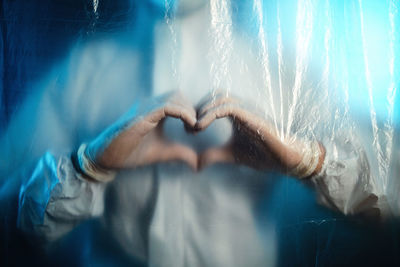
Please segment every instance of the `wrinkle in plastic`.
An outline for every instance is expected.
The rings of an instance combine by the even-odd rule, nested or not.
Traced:
[[[368,1],[298,1],[294,2],[282,1],[255,1],[243,3],[227,1],[210,1],[207,7],[209,11],[209,21],[204,22],[211,43],[206,52],[209,61],[210,87],[224,90],[229,94],[251,97],[257,106],[264,111],[265,116],[272,120],[276,131],[283,140],[293,135],[298,138],[323,140],[325,138],[332,140],[341,135],[348,140],[355,139],[366,151],[373,179],[382,194],[387,195],[393,193],[390,198],[392,205],[398,206],[396,192],[398,187],[397,183],[398,147],[395,139],[398,126],[398,112],[396,106],[398,80],[397,70],[398,44],[398,4],[394,1],[378,2]],[[182,86],[177,61],[181,53],[178,38],[182,23],[171,10],[170,1],[165,1],[166,12],[165,21],[168,26],[172,42],[170,50],[173,56],[171,68],[177,80],[177,88]]]
[[[400,209],[399,184],[400,165],[399,132],[399,3],[394,0],[382,1],[362,0],[342,1],[316,0],[278,1],[189,0],[173,1],[166,0],[132,1],[119,5],[100,0],[87,3],[83,20],[88,22],[80,30],[65,56],[38,80],[25,114],[15,110],[2,140],[8,159],[1,163],[1,175],[13,173],[23,162],[33,162],[48,150],[63,153],[76,147],[80,141],[94,138],[106,127],[127,110],[134,98],[144,95],[157,95],[179,88],[195,105],[207,93],[235,96],[261,112],[281,140],[304,140],[319,141],[329,149],[332,161],[342,161],[339,143],[344,144],[349,153],[361,152],[366,160],[356,172],[371,177],[367,184],[360,184],[350,195],[352,206],[360,206],[362,191],[372,184],[378,197],[387,199],[392,214],[397,215]],[[247,217],[246,224],[239,227],[258,229],[236,234],[248,245],[249,251],[242,251],[238,257],[252,258],[239,263],[257,264],[268,258],[269,264],[275,264],[278,253],[274,244],[273,219],[264,225],[251,211],[256,208],[244,200],[255,184],[243,189],[238,181],[228,190],[219,191],[218,187],[230,182],[222,179],[205,184],[198,182],[191,184],[185,180],[176,185],[165,177],[166,184],[151,183],[151,178],[137,185],[123,172],[121,180],[126,182],[119,182],[112,186],[111,192],[134,193],[139,204],[146,192],[152,196],[150,203],[153,222],[144,220],[147,229],[153,227],[149,237],[139,225],[129,226],[130,218],[122,227],[116,217],[106,219],[124,250],[151,264],[162,266],[161,259],[183,265],[192,263],[212,266],[221,263],[230,264],[236,258],[222,245],[206,245],[211,241],[200,235],[205,231],[217,240],[224,229],[232,235],[236,232],[217,220],[235,209],[237,218]],[[230,124],[226,121],[203,135],[207,146],[224,144],[229,140]],[[186,136],[183,130],[176,130],[176,125],[166,123],[165,130],[171,139],[184,139],[199,150],[204,149],[204,142]],[[44,110],[62,110],[67,106],[70,113],[61,114],[61,119],[53,114],[40,114],[31,120],[26,120],[39,105]],[[283,228],[291,228],[314,223],[320,225],[337,219],[326,218],[287,223]],[[58,96],[58,102],[34,97],[35,93],[48,90]],[[180,177],[181,173],[161,167],[154,171],[160,175]],[[229,211],[213,213],[208,209],[213,200]],[[86,98],[99,98],[99,106],[85,107]],[[200,252],[218,257],[201,258],[203,262],[190,262]],[[122,211],[134,217],[140,213],[119,203]],[[22,136],[37,124],[41,125],[38,132]],[[45,197],[47,188],[44,184],[35,194]],[[179,214],[172,210],[167,203],[172,203],[183,210]],[[103,7],[121,7],[110,15]],[[167,233],[168,225],[174,225],[178,232]],[[214,217],[215,221],[200,218],[199,213]],[[72,129],[64,126],[74,120],[79,122]],[[133,186],[143,185],[143,190],[128,191]],[[123,198],[118,198],[115,202],[106,203],[106,207],[115,205]],[[268,237],[264,238],[251,236],[266,232]],[[101,107],[108,107],[106,114],[101,113]],[[203,196],[198,194],[203,189],[208,193]],[[218,177],[229,174],[216,172]],[[247,171],[239,173],[245,179]],[[64,129],[61,134],[55,128]],[[119,93],[127,94],[123,99]],[[174,256],[167,254],[173,250]]]

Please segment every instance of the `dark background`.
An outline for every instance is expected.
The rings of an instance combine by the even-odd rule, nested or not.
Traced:
[[[107,31],[120,27],[135,10],[133,4],[126,1],[99,1],[98,13],[93,13],[93,1],[81,0],[0,0],[0,132],[4,131],[12,114],[16,111],[26,95],[33,90],[35,82],[46,74],[57,61],[64,57],[76,40],[88,38],[96,32]],[[324,209],[315,204],[315,198],[308,188],[288,178],[282,178],[277,184],[283,190],[275,190],[274,201],[260,205],[260,224],[263,223],[262,209],[269,210],[277,218],[278,250],[278,262],[280,266],[400,266],[400,231],[398,222],[392,222],[382,225],[366,222],[360,218],[347,218]],[[1,224],[0,250],[0,266],[43,265],[41,266],[60,265],[70,266],[79,265],[94,265],[87,251],[73,250],[68,244],[85,242],[85,238],[97,224],[89,222],[74,231],[66,244],[60,244],[51,258],[46,258],[44,252],[32,245],[28,237],[16,232],[9,232],[7,225]],[[113,245],[105,235],[98,238],[97,244],[87,244],[88,250],[101,244],[102,248],[101,264],[107,266],[121,266],[134,264],[122,256],[116,258]],[[283,189],[297,194],[285,195]],[[266,213],[265,218],[270,217]],[[5,222],[5,218],[0,218]]]

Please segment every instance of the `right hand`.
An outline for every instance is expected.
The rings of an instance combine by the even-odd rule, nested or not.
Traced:
[[[300,178],[308,177],[319,172],[322,167],[325,155],[325,148],[318,142],[307,142],[300,139],[293,135],[283,138],[277,133],[276,128],[260,111],[254,109],[254,105],[246,104],[238,98],[231,96],[227,96],[225,92],[217,93],[213,92],[204,98],[204,99],[198,107],[198,120],[195,127],[196,131],[203,131],[217,119],[227,117],[232,121],[233,133],[230,141],[223,146],[210,148],[203,152],[199,161],[199,167],[203,168],[209,165],[220,162],[225,163],[242,164],[260,170],[277,170],[284,173],[289,173]]]
[[[196,123],[196,111],[188,101],[178,92],[172,92],[161,96],[144,100],[134,104],[130,110],[94,140],[88,144],[85,153],[97,166],[106,169],[116,169],[133,168],[148,165],[153,163],[171,161],[181,161],[186,163],[193,169],[197,169],[197,153],[191,148],[181,144],[168,141],[163,134],[162,125],[163,120],[168,117],[173,117],[182,120],[187,127],[192,128]]]

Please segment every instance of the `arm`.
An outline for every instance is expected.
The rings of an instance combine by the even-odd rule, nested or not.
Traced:
[[[385,217],[389,215],[389,211],[385,196],[375,183],[364,151],[361,146],[357,145],[357,140],[352,139],[348,136],[343,138],[337,137],[333,140],[312,141],[306,141],[294,136],[280,136],[273,125],[256,112],[251,112],[249,107],[245,107],[241,101],[232,97],[227,97],[225,93],[215,96],[211,96],[200,104],[198,108],[199,119],[196,125],[197,130],[204,130],[216,119],[226,117],[231,118],[233,129],[233,135],[231,141],[223,147],[209,149],[202,154],[200,162],[202,167],[218,162],[227,162],[246,165],[261,170],[269,170],[273,169],[296,177],[312,184],[316,190],[319,199],[322,204],[345,214],[365,214],[369,216]]]
[[[102,202],[104,185],[89,183],[80,177],[73,167],[69,158],[70,152],[69,148],[74,146],[73,133],[75,123],[66,119],[62,120],[63,114],[58,97],[51,97],[49,90],[28,98],[25,104],[13,118],[7,130],[0,139],[1,147],[0,156],[1,160],[0,171],[0,203],[2,216],[6,221],[1,230],[7,232],[16,227],[41,239],[54,240],[73,228],[78,223],[84,219],[100,215],[102,211]],[[59,215],[65,209],[64,216]]]
[[[162,122],[167,116],[179,118],[187,124],[193,127],[196,121],[194,109],[177,93],[170,93],[159,97],[144,99],[133,105],[129,111],[90,142],[81,144],[78,152],[71,152],[74,157],[70,157],[70,151],[60,153],[47,151],[34,162],[31,169],[23,172],[17,171],[17,175],[11,175],[6,179],[16,181],[13,189],[18,196],[18,226],[24,231],[38,236],[47,240],[54,240],[65,234],[80,222],[86,219],[101,215],[103,211],[105,182],[109,182],[114,178],[117,171],[121,169],[129,169],[165,161],[177,160],[185,162],[196,169],[197,164],[197,154],[190,148],[180,144],[170,142],[163,136]],[[4,185],[2,191],[8,191]],[[12,207],[17,207],[16,202]],[[77,160],[74,165],[75,156]],[[17,132],[21,130],[16,128]]]
[[[324,145],[326,149],[326,157],[320,171],[308,180],[316,190],[318,201],[323,205],[347,215],[364,215],[369,218],[384,219],[391,216],[391,212],[387,200],[386,196],[374,179],[373,172],[371,171],[366,152],[358,142],[349,137],[338,137],[333,140],[325,140]]]
[[[181,117],[182,105],[188,110],[193,108],[179,102],[172,94],[144,102],[135,88],[140,88],[137,84],[121,79],[115,79],[115,75],[121,72],[120,65],[109,63],[115,61],[117,50],[102,44],[97,47],[90,47],[73,52],[70,59],[50,74],[48,79],[37,87],[44,89],[28,98],[25,104],[13,118],[7,130],[0,138],[0,195],[3,218],[8,218],[7,227],[16,227],[18,217],[18,226],[25,232],[52,240],[61,236],[83,220],[101,215],[103,211],[103,196],[106,183],[94,181],[73,166],[70,155],[84,143],[90,148],[84,152],[101,169],[114,169],[132,168],[160,161],[175,160],[182,160],[194,167],[197,163],[197,156],[192,150],[180,145],[167,143],[161,134],[162,120],[167,116]],[[98,73],[110,73],[109,77],[103,75],[100,80],[91,78]],[[132,55],[132,60],[128,60],[129,64],[136,66],[139,59]],[[130,111],[124,115],[134,101],[142,105],[134,105]],[[190,111],[183,119],[194,116],[194,111]],[[135,74],[130,65],[124,68]],[[144,79],[138,75],[134,80]],[[113,65],[118,65],[117,69],[111,69]],[[128,158],[120,157],[123,153]],[[128,75],[122,74],[122,78]]]

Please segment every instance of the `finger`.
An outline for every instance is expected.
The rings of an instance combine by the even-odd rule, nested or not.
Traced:
[[[198,131],[195,129],[195,125],[193,126],[194,125],[190,125],[186,123],[184,123],[184,127],[185,131],[189,134],[195,134],[193,135],[197,134]]]
[[[226,145],[226,146],[215,148],[211,148],[207,150],[200,155],[199,162],[199,169],[203,169],[214,164],[219,163],[235,163],[235,160],[233,152],[231,145]]]
[[[193,170],[197,170],[198,168],[198,156],[196,152],[191,148],[187,146],[180,144],[174,143],[170,143],[172,144],[167,144],[164,146],[162,148],[157,159],[158,162],[180,161],[189,165]]]
[[[196,118],[196,111],[192,103],[178,90],[174,91],[171,91],[157,97],[156,96],[158,108],[154,108],[154,116],[152,116],[152,119],[157,120],[153,122],[157,122],[165,117],[166,113],[165,115],[163,108],[167,106],[176,106],[180,107],[186,111],[184,112],[190,113],[190,117]],[[176,114],[172,116],[176,117]]]
[[[213,121],[220,118],[229,117],[233,117],[235,118],[239,116],[243,117],[244,116],[240,113],[243,113],[239,106],[231,103],[227,104],[223,104],[214,108],[211,109],[207,112],[200,118],[198,120],[195,126],[196,131],[201,131],[206,129]]]
[[[191,120],[188,124],[186,120],[184,120],[186,128],[189,124],[189,126],[193,127],[193,121],[192,123],[193,118],[197,118],[197,113],[193,105],[181,92],[182,91],[175,91],[175,92],[170,98],[168,102],[171,104],[178,106],[182,108],[188,113],[190,113]]]
[[[167,116],[174,117],[180,119],[185,123],[191,126],[192,127],[194,127],[197,121],[196,114],[196,113],[193,108],[193,110],[181,105],[178,105],[170,103],[163,108],[164,115]]]
[[[195,119],[197,123],[197,113],[193,106],[191,104],[189,105],[184,104],[184,105],[178,103],[175,105],[180,106],[184,109],[189,113],[190,113],[190,122],[188,123],[186,119],[182,119],[183,123],[184,121],[184,126],[187,131],[189,132],[193,132],[194,131]]]

